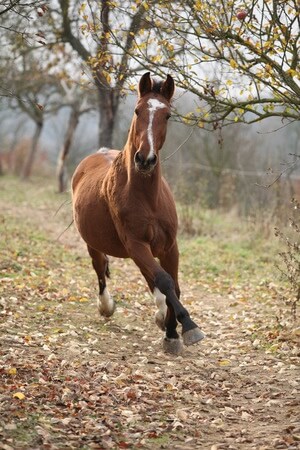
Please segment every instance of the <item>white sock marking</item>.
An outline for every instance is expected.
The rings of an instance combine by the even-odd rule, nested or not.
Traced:
[[[156,304],[158,309],[163,312],[166,312],[167,308],[165,299],[166,299],[165,295],[157,288],[155,286],[153,293],[155,297]]]
[[[105,288],[101,296],[99,296],[98,301],[98,308],[101,315],[103,315],[107,316],[111,315],[114,310],[114,301],[111,297],[107,289],[108,288]]]
[[[159,109],[164,108],[167,106],[165,104],[161,102],[156,99],[150,99],[148,100],[149,110],[149,122],[147,132],[148,136],[148,140],[150,147],[150,151],[148,155],[147,159],[151,158],[155,153],[154,151],[153,130],[153,125],[154,113]]]
[[[158,310],[155,315],[155,319],[156,323],[160,329],[164,331],[165,329],[165,320],[167,312],[167,308],[165,299],[166,299],[165,295],[157,288],[154,288],[153,295],[154,293],[156,303]]]

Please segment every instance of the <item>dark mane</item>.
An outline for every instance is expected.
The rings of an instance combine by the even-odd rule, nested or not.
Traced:
[[[161,93],[161,89],[163,84],[163,81],[157,80],[153,80],[152,88],[152,92],[155,93],[159,93],[157,94]]]

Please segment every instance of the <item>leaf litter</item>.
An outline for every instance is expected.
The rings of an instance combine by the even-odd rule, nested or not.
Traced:
[[[54,244],[53,238],[57,232],[56,219],[50,220],[46,208],[22,228],[22,237],[13,242],[7,237],[5,264],[1,265],[0,322],[1,342],[0,383],[0,448],[4,450],[19,449],[186,449],[288,449],[293,450],[300,447],[299,397],[300,391],[299,356],[299,327],[282,326],[290,317],[278,300],[274,284],[234,284],[226,294],[221,280],[207,282],[185,272],[180,274],[183,302],[188,305],[191,314],[201,325],[207,336],[199,345],[186,348],[183,354],[176,357],[162,352],[162,334],[154,323],[154,303],[137,269],[131,261],[113,259],[111,263],[112,277],[108,285],[119,305],[111,320],[98,317],[96,307],[96,280],[87,257],[82,256],[84,249],[74,230]],[[21,226],[13,221],[30,213],[28,205],[17,212],[11,205],[9,226],[16,230]],[[35,220],[48,237],[43,240],[32,236]]]

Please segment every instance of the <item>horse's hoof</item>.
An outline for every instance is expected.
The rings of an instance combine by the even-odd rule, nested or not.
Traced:
[[[187,346],[192,345],[202,340],[205,336],[202,332],[198,327],[197,327],[183,333],[182,338],[183,336],[183,344]]]
[[[103,317],[108,318],[112,316],[114,314],[115,308],[112,310],[108,310],[100,307],[99,309],[98,307],[99,314]]]
[[[110,297],[106,297],[104,302],[103,300],[103,296],[99,296],[98,300],[97,298],[97,302],[98,310],[100,315],[107,318],[112,316],[114,314],[116,307],[114,300]]]
[[[163,331],[165,331],[165,314],[161,311],[160,310],[155,313],[155,322],[158,327]]]
[[[183,350],[183,346],[181,341],[179,338],[175,339],[169,338],[164,338],[163,343],[163,348],[164,352],[175,355],[177,355],[181,354]]]

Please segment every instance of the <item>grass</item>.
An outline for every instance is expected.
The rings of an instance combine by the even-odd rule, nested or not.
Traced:
[[[194,270],[206,270],[208,274],[217,275],[224,273],[230,274],[237,279],[243,279],[245,276],[245,272],[247,272],[247,277],[254,275],[258,271],[267,275],[273,266],[273,262],[277,251],[276,246],[269,243],[258,243],[250,248],[247,238],[240,238],[238,242],[232,243],[207,236],[194,239],[184,238],[180,238],[181,254],[184,258],[191,258],[193,262]],[[269,255],[267,258],[266,253]]]
[[[24,206],[29,205],[32,207],[42,207],[53,206],[53,204],[59,205],[63,199],[70,196],[67,194],[57,194],[55,180],[51,178],[39,177],[35,177],[28,181],[22,181],[18,178],[13,176],[8,175],[0,178],[0,198],[3,199],[9,203],[13,203],[17,205],[22,205]]]
[[[192,237],[183,233],[179,236],[180,252],[181,256],[180,267],[183,273],[194,279],[205,279],[206,283],[212,284],[217,281],[222,283],[225,291],[229,286],[237,284],[257,284],[269,281],[280,282],[280,275],[275,266],[275,262],[278,258],[280,243],[271,232],[266,236],[261,233],[261,224],[254,225],[231,214],[220,213],[215,211],[196,211],[194,221],[201,222],[200,232],[194,232]],[[195,231],[196,226],[192,227]]]
[[[27,184],[14,178],[0,178],[0,205],[3,205],[0,214],[0,255],[0,299],[21,299],[27,310],[23,321],[26,325],[28,334],[36,328],[45,327],[50,335],[63,334],[65,328],[63,311],[66,316],[72,316],[75,302],[77,317],[72,319],[75,324],[90,323],[86,317],[95,318],[95,325],[99,329],[94,301],[97,295],[97,281],[84,245],[78,246],[81,240],[73,227],[63,235],[63,239],[57,241],[57,236],[64,230],[70,221],[71,210],[68,202],[56,216],[55,212],[62,203],[69,200],[69,194],[60,195],[55,193],[55,186],[53,180],[35,179]],[[272,301],[269,289],[270,283],[280,286],[280,275],[274,264],[279,250],[279,241],[272,235],[266,237],[260,233],[260,223],[255,226],[230,215],[194,209],[194,223],[201,223],[201,230],[189,236],[185,233],[179,233],[180,265],[180,285],[187,291],[191,285],[203,293],[226,296],[233,294],[233,304],[241,299],[251,304],[253,298]],[[113,263],[110,287],[120,307],[126,307],[134,300],[132,286],[124,287],[124,269]],[[15,320],[13,332],[22,333],[22,324]],[[146,292],[146,285],[140,276],[141,287]],[[50,317],[49,323],[44,323],[44,315]],[[190,299],[187,292],[186,299]]]
[[[70,221],[71,214],[70,205],[66,203],[56,217],[55,212],[63,202],[68,202],[70,194],[56,195],[54,180],[36,178],[26,184],[13,177],[3,177],[0,181],[0,201],[7,209],[0,213],[0,234],[5,238],[0,240],[0,250],[2,257],[0,268],[5,269],[5,276],[12,277],[18,283],[22,279],[26,283],[26,276],[37,277],[37,282],[50,283],[49,277],[57,276],[58,265],[61,269],[68,264],[67,270],[61,270],[59,276],[61,284],[70,284],[70,272],[76,273],[79,263],[90,271],[88,258],[84,255],[77,255],[78,261],[66,246],[55,240],[55,232],[49,233],[45,216],[49,215],[49,222],[52,221],[52,228],[57,228],[57,237]],[[217,280],[223,280],[225,288],[231,283],[259,283],[265,280],[279,280],[279,273],[274,265],[281,243],[271,234],[267,237],[261,234],[261,224],[250,223],[233,215],[194,208],[189,220],[194,231],[193,237],[183,233],[179,233],[180,261],[180,269],[183,275],[196,279],[202,278],[207,283],[213,283]],[[184,212],[179,204],[178,211],[181,224]]]

